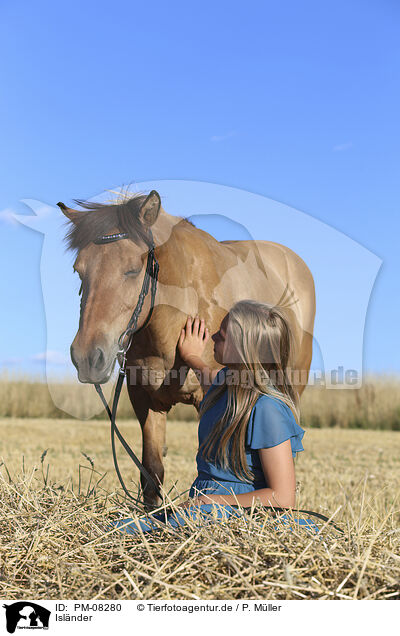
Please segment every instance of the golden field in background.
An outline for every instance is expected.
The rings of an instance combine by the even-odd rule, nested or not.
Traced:
[[[393,375],[365,376],[361,389],[333,389],[309,385],[304,392],[301,401],[302,427],[331,428],[329,427],[393,430],[400,430],[400,377]],[[81,384],[77,381],[51,383],[49,388],[46,383],[35,381],[29,377],[8,375],[4,372],[0,377],[0,417],[63,418],[70,418],[69,405],[74,404],[78,411],[80,419],[88,419],[96,412],[95,419],[106,419],[107,417],[102,408],[97,393],[93,387]],[[181,421],[190,421],[196,418],[197,414],[194,407],[182,404],[176,404],[167,415],[171,419]],[[136,419],[124,385],[118,409],[118,419]],[[56,405],[53,400],[55,396]]]

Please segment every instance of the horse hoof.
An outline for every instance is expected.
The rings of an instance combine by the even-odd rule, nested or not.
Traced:
[[[146,512],[151,512],[159,507],[160,504],[157,503],[157,501],[144,501],[144,508]]]

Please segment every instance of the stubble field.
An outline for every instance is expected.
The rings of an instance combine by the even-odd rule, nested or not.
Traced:
[[[312,535],[305,528],[280,524],[258,504],[237,520],[208,524],[191,522],[177,532],[170,530],[130,537],[107,527],[107,520],[143,514],[139,508],[134,513],[125,503],[112,463],[108,422],[100,420],[7,417],[0,420],[0,499],[1,503],[0,594],[6,599],[230,599],[400,599],[400,528],[399,519],[400,432],[393,430],[373,430],[305,427],[304,450],[296,459],[297,507],[322,513],[333,520],[343,533],[319,520],[320,535]],[[165,461],[166,477],[164,487],[167,502],[174,506],[185,498],[196,473],[197,423],[195,419],[176,421],[169,415],[167,433],[168,452]],[[137,455],[141,458],[141,433],[138,421],[125,419],[118,424]],[[120,466],[126,483],[137,494],[138,471],[120,449]],[[294,512],[295,517],[307,516]]]

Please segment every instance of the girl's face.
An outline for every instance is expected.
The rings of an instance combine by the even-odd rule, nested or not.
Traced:
[[[228,321],[228,313],[222,321],[220,325],[219,331],[218,331],[212,335],[212,339],[214,342],[214,357],[216,361],[220,364],[226,365],[225,361],[226,359],[226,332]]]

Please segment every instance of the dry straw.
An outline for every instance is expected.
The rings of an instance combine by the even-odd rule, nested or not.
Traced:
[[[137,521],[144,511],[130,509],[119,491],[115,491],[116,480],[111,465],[111,453],[105,449],[108,427],[100,421],[85,428],[86,423],[46,420],[35,428],[35,420],[2,420],[3,463],[0,469],[0,491],[1,495],[0,594],[7,599],[33,598],[40,599],[317,599],[400,599],[400,543],[398,481],[399,434],[395,432],[315,430],[306,432],[308,453],[297,463],[298,507],[322,512],[343,529],[343,535],[329,524],[315,519],[321,531],[317,536],[300,527],[279,523],[257,503],[239,519],[222,521],[188,521],[187,526],[177,529],[165,527],[154,533],[129,536],[109,527],[109,520],[131,517]],[[190,484],[194,472],[193,461],[196,439],[196,423],[169,422],[169,451],[165,459],[168,476],[164,502],[176,510],[179,497]],[[131,478],[131,489],[138,495],[137,475],[124,457],[120,466]],[[139,448],[139,427],[133,421],[125,430]],[[51,448],[39,451],[38,438],[45,439]],[[187,457],[180,455],[183,440]],[[344,448],[352,464],[344,460]],[[303,516],[294,510],[294,518]]]

